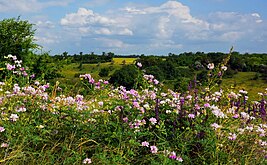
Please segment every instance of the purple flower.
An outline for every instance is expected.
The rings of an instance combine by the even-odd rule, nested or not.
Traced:
[[[143,65],[139,62],[137,62],[137,65],[140,69],[142,66]]]
[[[206,108],[210,107],[210,104],[209,103],[205,103],[204,106]]]
[[[29,76],[31,77],[29,78],[34,78],[35,76],[35,74],[33,74]]]
[[[175,152],[174,151],[170,153],[169,158],[172,159],[176,159],[177,157]]]
[[[134,100],[133,105],[135,108],[139,108],[140,106],[138,102],[136,100],[135,102]]]
[[[233,114],[233,118],[237,119],[238,117],[239,119],[239,114],[235,114],[234,116]]]
[[[196,117],[195,116],[194,114],[188,114],[188,117],[192,119]]]

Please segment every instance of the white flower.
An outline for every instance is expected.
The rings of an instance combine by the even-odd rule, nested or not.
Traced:
[[[83,160],[83,164],[91,164],[92,162],[92,160],[88,158],[87,158]]]
[[[222,66],[221,68],[224,72],[225,70],[226,72],[227,68],[226,66]]]
[[[223,126],[218,125],[217,123],[213,123],[212,125],[211,123],[211,128],[212,126],[215,130],[222,127]]]
[[[244,90],[239,90],[239,93],[243,94],[247,94],[248,92]]]
[[[149,119],[149,121],[153,124],[151,125],[155,125],[157,123],[157,119],[152,117],[152,118]]]
[[[241,114],[242,118],[246,119],[247,121],[250,117],[250,115],[244,112],[239,113]]]
[[[166,114],[172,113],[171,112],[171,110],[166,110]]]
[[[214,69],[214,64],[213,63],[209,63],[207,66],[209,70],[210,68],[210,70]]]
[[[212,109],[212,112],[216,117],[221,118],[227,118],[227,116],[216,106],[212,105],[210,108]]]
[[[16,114],[11,114],[10,116],[10,120],[13,121],[18,121],[16,120],[20,117]]]

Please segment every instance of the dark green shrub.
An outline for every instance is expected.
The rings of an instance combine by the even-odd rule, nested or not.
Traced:
[[[99,76],[102,77],[107,77],[109,74],[109,70],[110,72],[109,68],[101,68],[100,73],[99,71]]]
[[[128,89],[134,88],[134,86],[137,82],[138,74],[138,69],[133,65],[124,65],[120,70],[116,70],[114,74],[111,77],[109,81],[111,83],[115,85],[116,86],[121,86],[119,85],[126,87]]]

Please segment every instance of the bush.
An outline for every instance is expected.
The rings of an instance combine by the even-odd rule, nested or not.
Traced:
[[[109,74],[109,70],[110,72],[109,68],[101,68],[100,73],[99,71],[99,76],[102,77],[107,77]]]
[[[116,70],[111,76],[109,80],[109,82],[115,85],[116,86],[123,86],[127,88],[125,89],[130,89],[134,88],[138,80],[138,77],[139,73],[137,68],[133,65],[124,65],[120,70]]]

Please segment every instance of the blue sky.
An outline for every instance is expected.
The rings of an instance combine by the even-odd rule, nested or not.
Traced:
[[[146,54],[167,55],[169,52],[178,54],[184,52],[228,52],[231,46],[234,46],[234,50],[243,53],[267,53],[267,0],[178,0],[174,1],[154,0],[0,0],[0,19],[16,17],[21,16],[21,20],[28,20],[35,25],[36,32],[35,37],[37,43],[43,46],[43,51],[50,51],[50,54],[60,54],[66,51],[72,54],[82,52],[87,53],[94,52],[100,54],[103,52],[113,52],[116,54]]]

